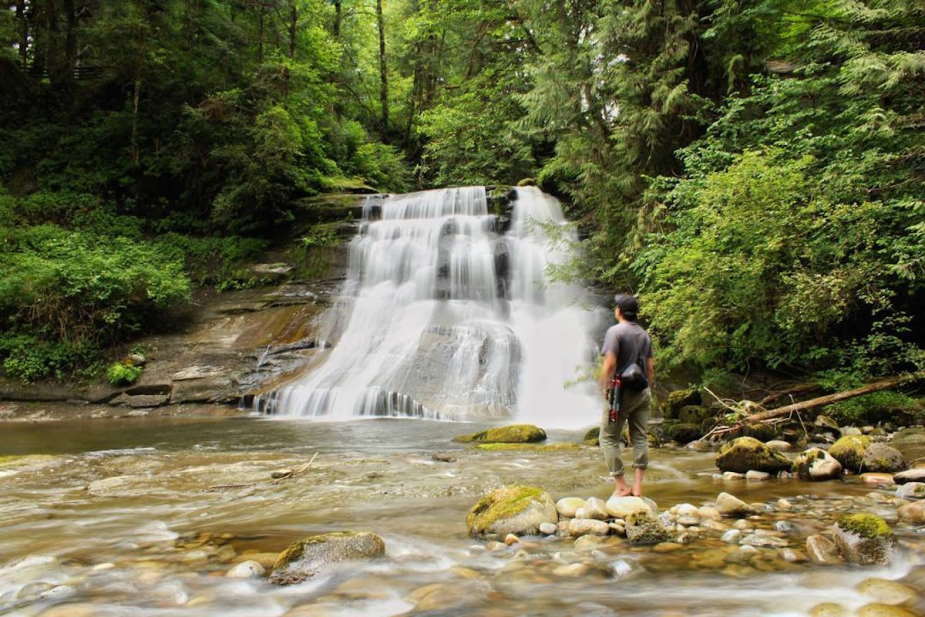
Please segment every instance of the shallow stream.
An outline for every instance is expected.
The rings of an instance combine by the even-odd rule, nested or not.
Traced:
[[[835,601],[852,610],[872,601],[853,589],[860,580],[873,576],[898,579],[922,590],[925,573],[918,565],[924,539],[905,531],[892,565],[885,568],[824,567],[763,557],[741,565],[723,558],[721,541],[709,538],[664,554],[614,541],[578,552],[569,540],[536,537],[503,549],[467,537],[465,512],[488,488],[518,482],[545,487],[555,499],[566,496],[607,496],[609,489],[597,448],[586,447],[557,451],[480,451],[451,442],[451,436],[479,429],[481,425],[408,420],[376,420],[324,423],[246,418],[227,419],[183,418],[4,424],[0,436],[0,614],[61,617],[120,616],[209,616],[286,617],[421,615],[504,617],[517,615],[656,616],[803,616],[819,602]],[[801,532],[788,539],[798,549],[807,532],[825,527],[838,512],[861,507],[895,519],[895,508],[859,482],[725,482],[713,478],[712,453],[656,449],[647,492],[663,510],[677,503],[705,504],[726,490],[749,502],[772,503],[785,496],[795,504],[793,512],[770,514],[758,526],[785,517]],[[298,586],[276,587],[263,581],[226,578],[225,573],[241,559],[269,560],[292,541],[308,534],[344,529],[367,530],[382,535],[388,548],[385,559],[345,565]],[[580,441],[582,432],[552,431],[550,441]],[[561,565],[586,564],[581,576],[563,575]],[[300,470],[294,477],[272,480],[274,470]]]

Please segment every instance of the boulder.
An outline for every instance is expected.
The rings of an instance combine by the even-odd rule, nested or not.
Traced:
[[[671,535],[659,520],[648,514],[642,513],[630,515],[626,522],[625,530],[628,543],[635,546],[654,545],[671,540]]]
[[[702,399],[701,393],[696,387],[674,391],[668,394],[666,401],[666,417],[673,418],[677,418],[681,408],[692,405],[702,405]]]
[[[599,444],[600,427],[599,426],[591,428],[587,431],[583,437],[583,442],[588,445],[598,446]]]
[[[617,496],[613,496],[608,499],[605,506],[608,513],[615,518],[626,519],[632,515],[643,514],[648,515],[653,517],[657,516],[657,505],[651,500],[638,497],[628,496],[623,497]]]
[[[703,434],[699,424],[687,423],[673,423],[665,425],[664,432],[665,437],[682,445],[686,444],[699,439]]]
[[[879,603],[872,603],[864,606],[859,609],[856,614],[857,617],[917,617],[916,613],[914,613],[902,607]]]
[[[902,522],[915,525],[920,525],[925,524],[925,501],[917,501],[901,505],[897,510],[898,519]]]
[[[244,579],[259,578],[265,574],[265,568],[259,562],[252,560],[248,560],[239,563],[233,567],[226,573],[226,577],[233,578],[246,578]]]
[[[787,452],[791,450],[792,446],[789,442],[781,440],[771,440],[766,443],[767,446],[773,450],[780,452]]]
[[[867,513],[857,513],[843,516],[839,518],[835,528],[835,542],[841,554],[847,562],[863,565],[884,564],[888,562],[890,550],[895,542],[893,531],[881,517]]]
[[[861,472],[863,469],[863,462],[866,451],[871,443],[870,437],[862,435],[843,436],[835,442],[829,449],[829,454],[835,458],[846,469],[856,472]]]
[[[558,514],[555,503],[547,492],[537,487],[511,485],[496,489],[481,498],[469,511],[466,521],[470,534],[474,536],[489,534],[505,535],[509,533],[524,535],[537,534],[542,523],[558,523]]]
[[[887,579],[873,577],[864,580],[856,586],[856,590],[862,594],[871,598],[876,602],[892,605],[907,603],[918,598],[918,592],[913,588],[903,584]]]
[[[605,536],[609,534],[610,530],[608,523],[604,521],[593,519],[574,518],[569,522],[568,533],[573,537],[578,537],[591,534],[589,535]]]
[[[754,509],[748,504],[727,492],[723,492],[718,495],[716,502],[716,508],[722,516],[731,517],[735,517],[746,516],[754,513]]]
[[[587,502],[583,499],[575,497],[565,497],[556,502],[556,508],[559,515],[563,517],[572,518],[576,516],[578,509],[586,506]]]
[[[693,424],[699,426],[707,419],[712,417],[712,413],[710,409],[701,405],[685,405],[679,409],[677,415],[679,422],[684,423]]]
[[[536,426],[528,424],[520,424],[501,427],[497,427],[474,433],[455,437],[453,441],[466,443],[470,442],[491,443],[530,443],[544,441],[547,437],[544,430]]]
[[[897,449],[883,443],[872,443],[866,450],[862,459],[862,468],[866,471],[887,473],[900,471],[906,468],[906,464],[902,454]]]
[[[843,563],[836,544],[831,540],[818,534],[807,537],[805,546],[807,555],[812,562],[821,565],[837,565]]]
[[[773,450],[758,440],[750,437],[741,437],[723,445],[716,458],[716,465],[722,471],[731,471],[741,473],[745,473],[750,470],[756,470],[775,474],[780,471],[789,470],[791,466],[790,461],[781,453]]]
[[[585,505],[576,511],[576,518],[587,518],[599,520],[605,520],[611,517],[606,507],[606,503],[601,499],[594,497],[592,497],[587,500]]]
[[[310,536],[292,544],[279,555],[269,578],[270,583],[284,585],[299,583],[312,577],[332,565],[345,561],[376,558],[385,555],[385,543],[378,535],[367,532],[344,531]]]
[[[913,467],[913,468],[897,473],[893,477],[893,481],[897,484],[903,484],[909,482],[925,482],[925,468],[917,467]]]
[[[843,471],[842,465],[826,451],[819,448],[810,448],[797,456],[793,463],[793,471],[803,480],[821,481],[841,478]]]
[[[826,602],[815,605],[809,612],[810,617],[850,617],[851,613],[840,604],[830,602]]]
[[[921,499],[925,498],[925,483],[919,482],[908,482],[897,487],[896,494],[900,498],[909,500],[914,499]]]
[[[837,422],[828,416],[820,414],[816,418],[814,422],[814,426],[820,429],[827,430],[835,434],[840,434],[840,428]]]

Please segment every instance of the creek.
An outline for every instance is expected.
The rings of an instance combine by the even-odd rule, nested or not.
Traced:
[[[570,540],[533,538],[521,546],[494,548],[466,536],[465,513],[483,492],[502,483],[542,485],[556,498],[569,495],[605,497],[609,490],[597,449],[585,446],[553,451],[484,451],[452,443],[450,436],[477,429],[483,425],[392,419],[329,423],[247,418],[216,419],[190,418],[6,424],[0,439],[0,455],[26,455],[0,462],[0,611],[19,616],[243,616],[253,617],[382,616],[403,614],[496,616],[533,615],[667,616],[671,615],[802,616],[817,603],[835,600],[852,609],[868,602],[853,586],[872,575],[919,584],[925,577],[919,563],[920,538],[909,536],[889,567],[825,567],[769,561],[764,569],[705,566],[699,557],[717,548],[714,540],[664,554],[618,542],[590,552],[577,550]],[[713,478],[713,454],[661,448],[654,450],[649,494],[663,509],[682,502],[704,504],[726,489],[746,500],[773,503],[778,497],[790,497],[802,513],[789,518],[797,527],[823,526],[814,511],[829,516],[848,508],[883,508],[859,481],[808,483],[796,481],[726,482]],[[336,567],[304,584],[287,587],[223,576],[239,559],[270,559],[290,542],[308,534],[344,529],[371,530],[386,539],[386,558]],[[590,569],[579,578],[551,574],[560,564],[587,563]],[[288,479],[272,480],[273,471],[307,465],[306,472]],[[581,432],[552,430],[551,442],[580,441]]]

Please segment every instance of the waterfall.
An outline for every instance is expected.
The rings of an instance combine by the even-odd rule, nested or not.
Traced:
[[[366,416],[392,416],[458,420],[515,418],[551,426],[581,426],[597,422],[600,405],[592,382],[571,384],[595,357],[589,334],[597,318],[586,306],[584,290],[579,286],[550,280],[546,266],[566,261],[574,232],[566,227],[558,201],[533,187],[516,188],[510,220],[498,213],[490,213],[485,187],[463,187],[367,198],[358,232],[351,242],[348,274],[339,299],[325,315],[321,338],[331,344],[325,358],[295,380],[255,400],[261,413],[341,420]]]

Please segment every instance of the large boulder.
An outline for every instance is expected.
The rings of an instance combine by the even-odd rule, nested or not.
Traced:
[[[825,451],[819,448],[811,448],[799,454],[793,462],[793,470],[801,479],[819,481],[837,479],[842,476],[843,469],[841,464],[833,457]]]
[[[906,468],[906,463],[900,451],[888,445],[881,443],[872,443],[866,450],[862,458],[862,467],[865,471],[874,472],[883,472],[887,473],[900,471]]]
[[[893,476],[893,481],[897,484],[904,484],[908,482],[925,482],[925,468],[919,467],[915,467],[898,473]]]
[[[884,564],[888,562],[890,550],[895,542],[893,531],[885,521],[877,515],[866,513],[859,513],[841,516],[838,520],[835,529],[835,541],[841,554],[847,562],[863,565]]]
[[[728,471],[744,473],[750,470],[757,470],[774,474],[791,468],[791,464],[785,455],[770,448],[756,439],[749,437],[740,437],[722,446],[716,458],[716,465],[722,471]]]
[[[699,424],[679,422],[681,423],[674,423],[666,424],[664,430],[664,436],[669,439],[683,445],[699,439],[703,434]]]
[[[854,472],[861,472],[863,469],[863,463],[865,454],[871,443],[870,437],[862,435],[850,435],[839,438],[829,449],[829,453],[842,464],[843,467]]]
[[[702,405],[702,398],[700,390],[692,388],[673,391],[668,394],[666,401],[666,416],[672,418],[677,418],[679,412],[684,406]]]
[[[657,505],[650,499],[632,496],[611,496],[607,501],[605,506],[607,511],[612,517],[622,519],[627,519],[632,516],[638,515],[657,516]]]
[[[523,535],[535,534],[539,532],[539,526],[544,523],[558,523],[558,515],[556,505],[548,493],[539,488],[513,485],[496,489],[481,498],[470,510],[466,519],[467,526],[471,535],[476,536],[488,534],[504,535],[508,534]]]
[[[385,555],[385,543],[378,535],[367,532],[344,531],[317,535],[307,537],[291,545],[279,555],[269,579],[271,583],[282,585],[299,583],[312,577],[332,565],[345,561],[376,558]]]
[[[548,437],[542,428],[528,424],[519,424],[501,427],[497,427],[474,433],[455,437],[453,441],[466,443],[470,442],[491,443],[529,443],[543,441]]]

